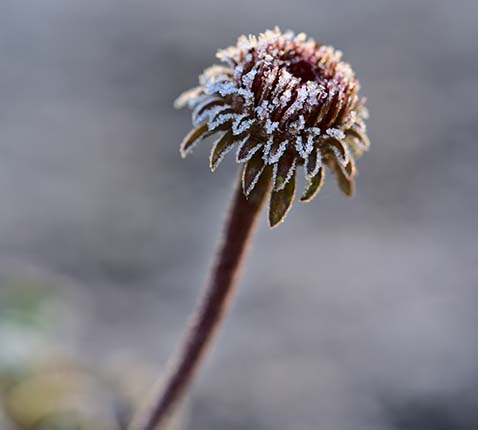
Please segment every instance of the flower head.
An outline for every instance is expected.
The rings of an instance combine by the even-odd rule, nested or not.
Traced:
[[[205,70],[199,79],[199,86],[182,94],[176,101],[176,107],[188,106],[192,109],[193,129],[182,142],[181,153],[185,157],[199,141],[214,134],[220,134],[211,152],[210,166],[213,171],[228,152],[236,148],[236,162],[245,163],[242,179],[244,195],[248,196],[254,188],[260,176],[266,172],[272,173],[272,186],[269,210],[269,222],[272,227],[282,221],[290,208],[295,194],[295,174],[298,166],[304,166],[307,184],[300,200],[306,202],[311,201],[323,185],[326,166],[336,175],[338,186],[347,195],[352,195],[356,171],[355,160],[370,146],[364,121],[368,115],[363,99],[358,96],[359,84],[349,64],[341,60],[342,53],[306,37],[303,33],[297,35],[290,31],[283,33],[277,28],[259,35],[239,38],[236,46],[219,51],[217,55],[224,65],[215,65]]]

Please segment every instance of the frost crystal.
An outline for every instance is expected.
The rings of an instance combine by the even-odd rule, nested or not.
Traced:
[[[246,131],[255,121],[254,119],[245,119],[248,118],[248,114],[242,114],[236,118],[232,124],[232,130],[234,135],[239,135]]]
[[[327,135],[328,135],[331,137],[337,138],[338,139],[342,139],[345,137],[345,133],[341,130],[337,128],[328,128],[326,131]]]
[[[277,184],[278,172],[279,168],[277,162],[273,167],[273,171],[272,182],[274,186],[275,191],[282,191],[291,179],[295,172],[296,167],[297,163],[295,158],[287,171],[285,178],[284,177],[280,184]]]
[[[310,171],[307,175],[308,179],[316,176],[319,170],[322,165],[322,161],[320,151],[316,148],[317,153],[315,154],[316,158],[314,162],[315,162],[315,165],[311,168],[310,169],[310,165],[312,162],[311,157],[308,157],[305,162],[305,165],[306,171]]]
[[[236,157],[236,161],[240,163],[246,162],[250,160],[255,153],[263,146],[263,143],[259,143],[254,146],[248,150],[244,157],[240,157],[241,150],[242,150],[244,145],[248,143],[246,139],[239,147],[237,151]]]
[[[219,126],[226,123],[230,120],[237,118],[237,114],[227,113],[226,114],[222,114],[217,116],[216,118],[211,121],[211,119],[208,123],[208,127],[209,131],[213,131],[214,130]]]
[[[273,122],[268,118],[266,121],[265,125],[265,129],[268,135],[271,135],[279,126],[279,122]]]
[[[340,150],[337,148],[333,146],[332,145],[331,149],[339,163],[343,166],[345,166],[347,163],[347,156],[344,157]]]
[[[267,160],[268,165],[269,164],[273,164],[278,162],[285,151],[289,142],[287,141],[289,140],[285,140],[280,143],[280,144],[278,149],[272,154],[269,152]]]
[[[300,115],[298,119],[290,124],[290,127],[292,131],[298,132],[304,129],[305,125],[305,120],[303,115]]]
[[[242,83],[245,87],[246,88],[250,90],[252,87],[253,82],[255,77],[257,73],[257,71],[256,69],[252,69],[249,73],[245,74],[242,78]]]
[[[270,151],[273,144],[273,136],[270,136],[267,141],[267,142],[264,147],[262,159],[267,163],[269,156]]]
[[[198,125],[207,120],[213,115],[217,115],[219,113],[227,110],[231,110],[231,107],[227,105],[223,105],[221,100],[216,98],[209,98],[195,106],[194,110],[193,108],[192,119],[194,125]],[[216,104],[220,102],[220,105]]]
[[[304,107],[304,102],[307,98],[308,94],[308,89],[304,86],[303,86],[298,89],[297,97],[293,104],[289,107],[287,111],[285,112],[284,117],[286,119],[290,118],[293,114],[297,112]]]

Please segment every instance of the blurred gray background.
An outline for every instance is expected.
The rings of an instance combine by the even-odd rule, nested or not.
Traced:
[[[268,0],[223,1],[103,0],[0,0],[0,260],[32,265],[73,280],[91,305],[84,312],[84,328],[75,340],[79,351],[97,361],[120,354],[161,367],[175,346],[202,285],[221,227],[237,168],[230,156],[213,176],[208,170],[208,143],[186,160],[179,159],[178,144],[190,127],[190,113],[172,109],[173,98],[196,83],[197,75],[215,60],[215,50],[232,44],[241,33],[257,33],[275,25],[300,31],[342,50],[361,81],[371,114],[368,126],[373,148],[360,160],[357,196],[345,200],[331,179],[317,200],[308,205],[295,204],[285,224],[270,232],[264,216],[235,301],[220,338],[190,396],[191,430],[476,430],[478,426],[478,315],[476,227],[477,200],[478,108],[477,2],[471,1],[295,0],[291,3]]]

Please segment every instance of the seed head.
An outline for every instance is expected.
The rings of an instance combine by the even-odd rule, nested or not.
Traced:
[[[175,107],[191,107],[194,127],[181,144],[181,155],[185,157],[198,142],[214,134],[220,134],[213,147],[210,158],[210,167],[214,171],[225,155],[235,148],[237,163],[244,163],[242,182],[244,194],[248,196],[254,188],[260,176],[266,172],[273,174],[269,210],[269,223],[273,227],[283,220],[291,206],[295,192],[295,172],[300,165],[304,167],[307,184],[300,200],[304,202],[311,201],[323,185],[326,166],[335,174],[340,189],[347,195],[352,195],[356,171],[355,161],[369,146],[365,123],[368,113],[364,105],[365,99],[358,96],[359,83],[349,64],[341,60],[342,53],[306,37],[304,33],[296,34],[290,31],[283,33],[276,27],[258,36],[241,36],[235,46],[219,51],[217,56],[225,65],[215,65],[205,70],[199,79],[200,85],[182,94],[175,102]]]

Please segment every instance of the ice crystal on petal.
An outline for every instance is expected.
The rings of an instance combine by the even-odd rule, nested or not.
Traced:
[[[266,121],[265,125],[265,129],[267,133],[267,134],[271,135],[279,126],[279,122],[273,122],[268,118]]]
[[[294,159],[291,164],[287,173],[285,177],[280,184],[281,185],[277,185],[277,179],[279,167],[278,168],[278,163],[275,163],[273,167],[273,174],[272,181],[274,188],[275,191],[282,191],[295,173],[296,165],[297,165],[297,161],[298,160]]]
[[[263,154],[262,159],[267,163],[269,156],[270,151],[273,144],[273,136],[270,136],[267,141],[265,145],[263,150]]]
[[[203,102],[211,99],[211,95],[210,95],[202,93],[196,95],[188,97],[187,103],[188,107],[188,108],[193,109],[197,107],[198,105],[203,103]],[[175,101],[178,102],[178,101],[179,100]],[[182,97],[185,95],[181,96]]]
[[[315,82],[308,81],[310,82],[307,82],[308,88],[308,97],[307,102],[310,106],[314,106],[318,103],[318,99],[321,95],[322,91],[318,84]]]
[[[298,160],[294,159],[292,164],[288,172],[286,177],[283,182],[278,188],[277,186],[277,191],[279,191],[283,189],[288,183],[292,178],[295,173],[296,165],[297,165],[297,161]]]
[[[328,128],[326,131],[327,135],[339,139],[343,139],[345,136],[345,134],[343,130],[336,128]]]
[[[216,160],[213,162],[211,162],[211,170],[214,171],[220,163],[221,163],[225,156],[227,154],[235,147],[234,143],[230,143],[223,151],[222,150]],[[218,139],[215,144],[213,148],[213,153],[217,146],[221,141],[221,139]]]
[[[316,136],[314,134],[310,133],[309,133],[307,137],[307,143],[305,147],[305,152],[306,154],[310,154],[314,148],[314,141]]]
[[[222,100],[218,98],[209,97],[203,101],[195,106],[192,113],[192,120],[194,125],[200,124],[210,117],[211,114],[215,114],[223,110],[231,109],[228,105],[224,105]]]
[[[219,126],[226,123],[227,122],[236,118],[238,114],[230,113],[225,113],[227,114],[222,114],[217,116],[214,120],[208,122],[208,126],[210,132],[214,130]]]
[[[277,163],[282,155],[285,151],[288,145],[288,140],[285,140],[281,142],[279,147],[275,153],[271,154],[270,155],[270,150],[268,155],[267,162],[269,164],[273,164]]]
[[[305,120],[303,115],[300,115],[298,119],[290,124],[290,129],[294,131],[294,132],[298,132],[304,129],[305,125]]]
[[[296,100],[294,102],[288,109],[284,115],[285,120],[286,119],[290,118],[293,114],[302,109],[304,105],[304,101],[305,101],[308,95],[308,91],[306,86],[301,86],[298,91]]]
[[[174,104],[175,108],[179,109],[184,107],[187,106],[191,109],[191,104],[190,106],[191,101],[195,99],[202,93],[203,89],[202,87],[197,87],[190,90],[184,92],[175,100]]]
[[[299,155],[304,159],[307,157],[303,143],[303,140],[301,135],[298,135],[296,138],[295,148]]]
[[[251,127],[251,125],[256,121],[253,119],[245,119],[248,118],[248,114],[242,114],[235,119],[232,125],[232,130],[234,135],[239,135],[241,134]]]
[[[331,149],[334,154],[336,158],[342,166],[346,166],[345,165],[347,162],[347,157],[344,157],[338,148],[332,146]]]
[[[254,81],[254,79],[257,73],[257,71],[256,69],[252,69],[251,71],[246,74],[242,77],[242,83],[245,87],[246,88],[250,90]]]
[[[264,169],[262,169],[255,175],[249,186],[245,191],[246,196],[248,196],[254,188],[258,181]]]
[[[269,100],[264,100],[261,105],[257,106],[255,109],[256,115],[258,119],[263,121],[267,121],[268,118],[269,112]]]
[[[249,161],[252,157],[263,145],[262,143],[258,143],[250,148],[244,157],[240,157],[241,150],[243,147],[247,142],[247,140],[246,140],[242,142],[237,151],[236,158],[237,163],[241,163]]]
[[[306,172],[309,171],[309,172],[310,173],[306,174],[307,178],[311,178],[317,175],[318,172],[322,165],[322,160],[320,152],[317,148],[316,151],[313,155],[314,155],[314,165],[310,170],[310,165],[312,162],[312,157],[307,157],[306,161],[305,159],[305,164]]]

